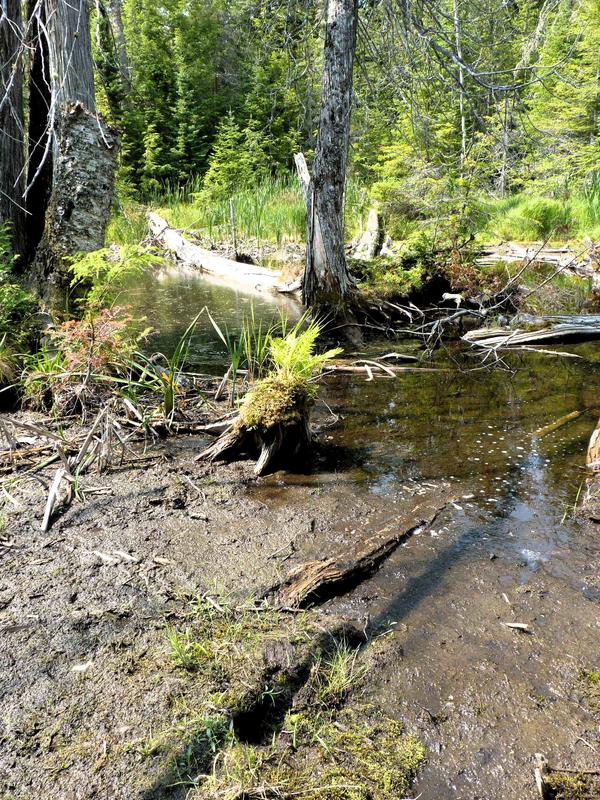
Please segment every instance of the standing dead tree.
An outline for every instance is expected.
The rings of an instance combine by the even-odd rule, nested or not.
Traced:
[[[12,243],[15,252],[22,253],[24,248],[24,233],[25,211],[23,204],[24,174],[24,131],[22,42],[23,32],[21,0],[1,0],[0,7],[0,225],[8,223],[10,227]]]
[[[347,305],[352,288],[352,283],[347,267],[345,254],[343,202],[349,144],[353,89],[353,69],[356,46],[358,0],[328,0],[321,95],[321,106],[316,153],[310,182],[305,188],[307,203],[307,248],[303,292],[303,299],[306,305],[342,310]]]

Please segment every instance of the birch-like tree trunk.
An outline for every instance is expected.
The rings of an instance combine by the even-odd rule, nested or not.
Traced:
[[[24,184],[24,157],[23,66],[22,62],[23,44],[23,33],[21,0],[0,0],[0,224],[9,223],[11,228],[11,240],[15,252],[23,253],[25,243]]]
[[[51,97],[46,123],[51,148],[46,148],[46,155],[52,158],[52,184],[45,217],[44,231],[36,256],[34,267],[34,279],[43,286],[49,277],[56,283],[62,283],[66,270],[65,257],[92,251],[103,247],[105,230],[109,219],[114,190],[118,138],[97,115],[94,88],[94,76],[89,23],[89,9],[87,0],[44,0],[45,24],[49,62]]]
[[[320,117],[316,153],[308,196],[307,249],[303,291],[305,305],[342,309],[348,301],[352,286],[346,263],[344,233],[344,193],[350,134],[350,125],[353,91],[353,69],[355,52],[358,9],[358,0],[328,0],[325,38]]]

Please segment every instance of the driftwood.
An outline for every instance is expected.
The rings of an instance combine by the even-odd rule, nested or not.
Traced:
[[[600,338],[600,315],[581,315],[577,316],[558,315],[535,318],[524,318],[522,320],[536,329],[530,330],[523,328],[483,328],[470,331],[463,336],[463,340],[475,346],[492,349],[507,348],[513,348],[541,342],[556,343],[572,340],[576,341]]]
[[[373,536],[335,557],[308,562],[295,567],[282,582],[274,586],[265,593],[264,598],[279,607],[293,608],[304,607],[351,588],[374,572],[386,558],[390,556],[402,541],[430,526],[443,508],[439,508],[428,520],[420,520],[408,529],[400,530],[395,522],[388,525]]]
[[[150,212],[148,216],[149,227],[154,237],[168,252],[173,254],[179,261],[209,275],[222,279],[229,284],[265,292],[276,292],[281,283],[281,273],[258,266],[238,262],[205,249],[188,240],[180,231],[169,227],[167,222],[157,214]]]

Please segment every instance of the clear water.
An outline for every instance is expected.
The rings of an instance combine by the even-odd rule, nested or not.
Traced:
[[[481,361],[470,352],[456,348],[449,354],[439,356],[435,365],[448,371],[403,373],[394,379],[365,380],[366,375],[332,376],[325,381],[320,395],[340,418],[328,432],[329,444],[310,476],[302,476],[302,481],[318,488],[334,473],[344,475],[346,485],[378,502],[409,497],[418,485],[433,493],[442,480],[450,483],[457,502],[455,525],[460,534],[455,545],[476,557],[478,548],[506,555],[523,563],[524,575],[542,569],[564,576],[588,593],[598,591],[585,584],[585,548],[579,548],[572,510],[584,478],[586,444],[600,414],[600,342],[569,347],[583,358],[577,359],[522,353],[511,357],[513,372],[481,369]],[[253,310],[256,321],[268,324],[282,311],[292,317],[299,315],[299,306],[287,298],[257,293],[253,297],[197,276],[166,275],[159,280],[147,278],[129,289],[125,301],[156,330],[147,347],[169,354],[197,312],[206,305],[220,326],[234,334],[240,331],[242,318]],[[201,316],[193,338],[189,359],[197,369],[221,376],[227,367],[227,352],[206,315]],[[535,431],[573,411],[584,411],[580,417],[554,432],[540,437]],[[407,341],[371,345],[369,355],[391,349],[418,354],[418,343]],[[290,475],[270,485],[270,502],[284,501],[286,487],[296,480]],[[316,418],[328,416],[324,406],[318,406]]]

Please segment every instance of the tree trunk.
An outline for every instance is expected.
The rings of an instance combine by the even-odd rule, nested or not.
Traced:
[[[131,76],[126,46],[126,40],[124,30],[122,15],[122,0],[107,0],[106,5],[111,28],[114,39],[116,55],[124,88],[131,89]]]
[[[52,85],[52,104],[59,113],[66,102],[79,102],[90,112],[96,112],[93,65],[89,24],[89,13],[87,0],[45,0]]]
[[[61,284],[66,274],[65,257],[92,251],[103,247],[105,230],[109,219],[113,195],[117,153],[117,136],[99,118],[96,112],[93,65],[89,27],[89,14],[87,0],[44,0],[51,83],[51,101],[46,124],[52,135],[52,186],[45,217],[44,233],[37,251],[33,271],[33,278],[46,289],[49,277],[55,283]]]
[[[357,0],[328,0],[320,115],[317,146],[312,178],[307,197],[307,249],[303,293],[305,305],[320,306],[341,310],[347,303],[352,287],[345,256],[343,203],[349,142],[358,6]]]
[[[21,0],[0,0],[0,225],[10,223],[12,245],[15,252],[21,254],[25,248],[24,177],[24,153],[23,73],[22,56],[24,47],[22,36],[23,31],[21,5]]]
[[[30,53],[29,78],[29,123],[28,130],[29,138],[26,204],[28,214],[26,259],[28,263],[32,261],[44,231],[45,215],[52,184],[52,132],[48,124],[48,117],[51,100],[48,43],[42,32],[45,27],[45,8],[35,0],[28,0],[27,13],[29,28],[29,38],[27,43]]]

